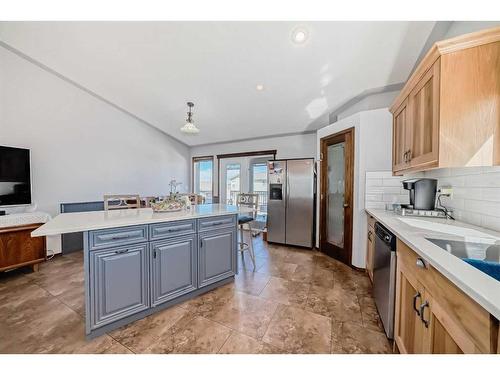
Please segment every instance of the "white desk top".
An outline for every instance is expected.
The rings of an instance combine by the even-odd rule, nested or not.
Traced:
[[[376,209],[366,209],[367,213],[372,216],[393,233],[403,242],[411,248],[451,281],[460,289],[498,319],[500,319],[500,282],[489,276],[429,241],[424,237],[475,242],[484,242],[494,244],[500,244],[500,233],[464,223],[451,220],[401,216],[393,212]]]
[[[32,237],[63,234],[93,230],[121,227],[144,224],[182,220],[241,213],[252,212],[250,208],[232,206],[223,204],[205,204],[203,205],[194,205],[188,210],[184,210],[176,212],[167,212],[157,213],[153,212],[151,208],[131,209],[69,213],[62,213],[57,216],[31,233]]]

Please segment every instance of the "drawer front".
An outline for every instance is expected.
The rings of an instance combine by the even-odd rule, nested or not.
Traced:
[[[188,220],[184,221],[180,221],[164,223],[153,224],[149,226],[150,230],[150,239],[155,240],[174,237],[182,235],[188,235],[196,233],[196,224],[195,220]]]
[[[225,216],[212,217],[199,219],[198,220],[198,231],[204,231],[235,226],[236,225],[237,215],[229,215]]]
[[[134,226],[119,228],[91,231],[89,236],[90,240],[90,250],[94,250],[117,246],[144,242],[148,241],[148,228],[146,224],[141,226]]]

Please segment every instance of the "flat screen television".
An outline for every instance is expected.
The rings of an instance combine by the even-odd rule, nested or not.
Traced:
[[[27,205],[31,204],[31,184],[30,161],[30,150],[28,149],[0,146],[0,206],[6,206]]]

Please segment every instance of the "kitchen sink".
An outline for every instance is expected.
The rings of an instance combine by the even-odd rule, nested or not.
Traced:
[[[476,242],[470,242],[466,241],[431,238],[426,238],[426,239],[444,250],[468,263],[483,272],[499,281],[500,281],[500,245],[490,239],[486,239]]]

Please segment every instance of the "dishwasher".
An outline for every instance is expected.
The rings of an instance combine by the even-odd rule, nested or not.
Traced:
[[[373,266],[373,293],[376,306],[383,324],[385,332],[388,338],[393,339],[394,333],[395,300],[396,278],[396,237],[386,228],[377,221],[374,226],[375,232],[375,244]]]

